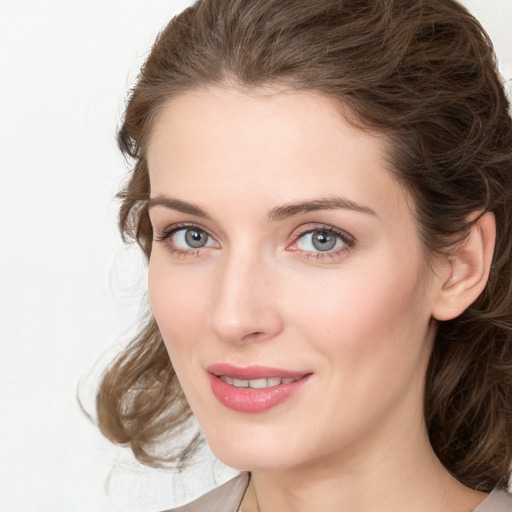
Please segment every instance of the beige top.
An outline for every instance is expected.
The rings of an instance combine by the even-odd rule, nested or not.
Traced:
[[[249,473],[241,473],[240,475],[202,496],[196,500],[186,505],[165,512],[237,512],[249,484]],[[493,490],[488,496],[480,505],[475,508],[472,512],[512,512],[512,495],[503,490]]]

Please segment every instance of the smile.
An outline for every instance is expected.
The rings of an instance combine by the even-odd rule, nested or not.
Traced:
[[[310,381],[313,374],[309,372],[300,372],[256,366],[245,368],[234,367],[230,365],[221,364],[211,366],[207,369],[209,373],[211,389],[214,396],[222,405],[234,411],[248,413],[261,413],[277,406],[297,395],[304,386]]]
[[[233,386],[240,388],[264,389],[285,384],[290,384],[298,380],[303,377],[291,378],[281,378],[277,377],[254,379],[248,380],[242,379],[238,379],[228,376],[222,375],[218,377],[223,381]]]

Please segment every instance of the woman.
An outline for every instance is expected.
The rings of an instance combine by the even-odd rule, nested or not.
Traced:
[[[149,260],[149,296],[153,313],[137,338],[105,373],[97,398],[101,430],[114,442],[130,444],[138,459],[149,465],[186,464],[199,440],[195,437],[185,450],[171,450],[169,442],[182,432],[193,414],[213,452],[225,463],[243,472],[238,478],[180,510],[265,511],[349,510],[354,511],[512,511],[512,498],[505,492],[512,453],[512,124],[490,41],[477,21],[454,0],[202,0],[175,18],[159,36],[131,94],[119,136],[120,148],[136,163],[121,197],[120,225],[123,236],[137,240]]]

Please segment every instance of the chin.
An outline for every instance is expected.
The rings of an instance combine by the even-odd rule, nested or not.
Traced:
[[[261,450],[254,450],[242,452],[235,452],[232,450],[221,449],[220,451],[212,450],[216,457],[227,466],[240,471],[256,471],[283,470],[297,465],[299,461],[289,460],[279,455],[273,454],[261,453]]]
[[[280,470],[295,466],[301,463],[296,456],[304,453],[303,447],[298,447],[294,439],[287,439],[277,435],[273,435],[267,427],[265,434],[260,436],[254,433],[222,435],[205,436],[212,451],[217,458],[228,466],[241,471],[272,470]]]

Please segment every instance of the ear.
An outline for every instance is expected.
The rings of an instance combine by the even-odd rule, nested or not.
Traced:
[[[495,217],[492,211],[478,217],[480,211],[472,215],[468,220],[476,219],[473,224],[467,238],[457,246],[442,265],[442,270],[438,275],[440,279],[440,288],[433,306],[432,315],[435,319],[442,321],[450,320],[458,316],[475,301],[483,290],[487,282],[493,255],[496,233]]]

